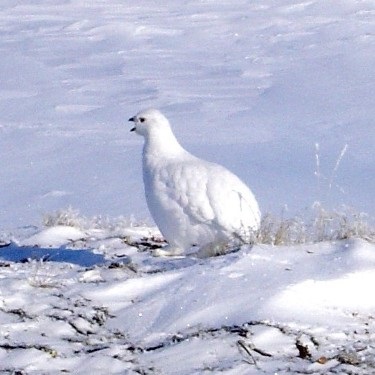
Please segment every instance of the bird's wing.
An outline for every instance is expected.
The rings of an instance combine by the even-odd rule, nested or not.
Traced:
[[[179,208],[181,212],[188,217],[191,224],[196,224],[204,222],[208,223],[215,218],[215,214],[211,206],[211,202],[208,198],[207,192],[208,178],[208,171],[204,164],[193,161],[171,163],[159,169],[155,177],[155,181],[159,185],[158,190],[163,192],[161,199],[163,200],[162,204],[165,209]]]
[[[180,214],[185,216],[191,225],[203,223],[214,226],[218,229],[230,233],[238,232],[239,228],[258,228],[260,215],[257,203],[250,190],[238,177],[219,165],[198,159],[193,159],[188,161],[172,163],[159,168],[154,177],[154,185],[157,185],[154,191],[158,191],[158,195],[155,199],[158,206],[164,210],[177,212],[176,219]]]
[[[250,229],[259,229],[260,213],[258,205],[254,196],[248,187],[235,175],[223,167],[215,164],[210,169],[211,174],[208,179],[209,183],[207,189],[207,193],[209,197],[210,204],[213,210],[218,225],[228,232],[238,232],[241,228],[247,231]]]

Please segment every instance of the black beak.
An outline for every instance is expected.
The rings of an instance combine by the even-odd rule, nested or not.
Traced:
[[[128,122],[129,121],[135,122],[135,116],[130,118],[129,118]],[[136,130],[136,128],[134,127],[130,130],[131,132]]]

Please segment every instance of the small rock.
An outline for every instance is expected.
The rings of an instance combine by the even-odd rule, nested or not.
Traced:
[[[322,365],[327,363],[328,362],[328,358],[324,356],[321,356],[317,361],[317,363],[322,364]]]

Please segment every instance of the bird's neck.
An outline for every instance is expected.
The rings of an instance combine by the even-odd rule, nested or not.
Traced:
[[[188,153],[179,143],[173,133],[171,129],[169,128],[159,129],[157,132],[153,133],[152,132],[146,137],[144,146],[143,153],[144,162],[151,166],[154,161],[167,161],[178,158],[182,155]]]

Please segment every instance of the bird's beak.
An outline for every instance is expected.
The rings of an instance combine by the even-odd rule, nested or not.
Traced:
[[[135,122],[135,116],[130,118],[129,119],[128,121]],[[131,132],[136,130],[136,127],[134,127],[130,130]]]

